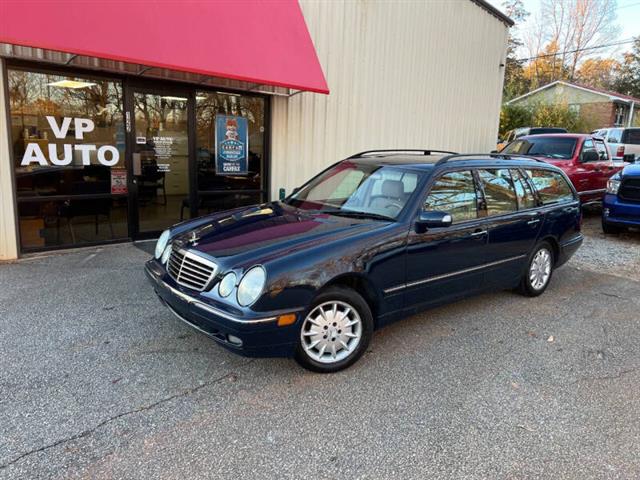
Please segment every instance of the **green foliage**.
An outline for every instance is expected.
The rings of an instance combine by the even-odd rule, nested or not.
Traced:
[[[499,132],[502,137],[510,130],[522,127],[559,127],[567,129],[569,132],[586,133],[592,128],[578,113],[570,109],[567,104],[540,104],[529,105],[503,105],[500,115],[500,123]]]
[[[634,41],[632,50],[624,55],[624,60],[618,71],[618,74],[614,84],[615,91],[624,94],[640,98],[640,36],[637,36]]]

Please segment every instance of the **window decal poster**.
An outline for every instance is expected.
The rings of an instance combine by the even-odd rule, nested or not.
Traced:
[[[248,123],[245,117],[222,115],[216,115],[215,143],[216,147],[216,173],[219,175],[247,175],[248,171]]]

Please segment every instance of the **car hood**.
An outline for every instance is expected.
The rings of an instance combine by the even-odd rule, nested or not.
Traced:
[[[640,164],[631,164],[629,165],[628,165],[622,170],[621,175],[624,177],[640,177]]]
[[[263,263],[271,259],[294,253],[302,249],[311,248],[371,230],[387,224],[383,222],[342,217],[321,213],[315,213],[295,208],[280,202],[274,202],[263,205],[230,211],[211,216],[210,220],[180,234],[173,240],[174,245],[196,251],[214,257],[223,264],[241,266],[245,264]]]

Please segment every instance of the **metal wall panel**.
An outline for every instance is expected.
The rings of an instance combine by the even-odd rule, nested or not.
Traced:
[[[7,107],[7,100],[5,96],[6,90],[3,60],[0,58],[0,260],[16,259],[18,254],[17,245],[17,232],[15,212],[15,201],[13,183],[13,166],[11,162]]]
[[[327,1],[301,0],[300,4],[331,90],[328,96],[310,93],[300,93],[289,98],[272,98],[272,198],[276,198],[279,187],[285,187],[287,192],[330,164],[357,151],[379,148],[433,148],[463,152],[489,151],[495,148],[500,110],[508,29],[507,25],[470,0],[377,1],[373,0]]]

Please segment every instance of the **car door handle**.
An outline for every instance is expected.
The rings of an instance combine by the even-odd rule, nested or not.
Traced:
[[[487,234],[487,230],[476,230],[469,235],[472,237],[480,237],[486,234]]]
[[[526,223],[529,225],[534,225],[540,222],[540,220],[539,218],[535,218],[535,219],[530,220]]]

